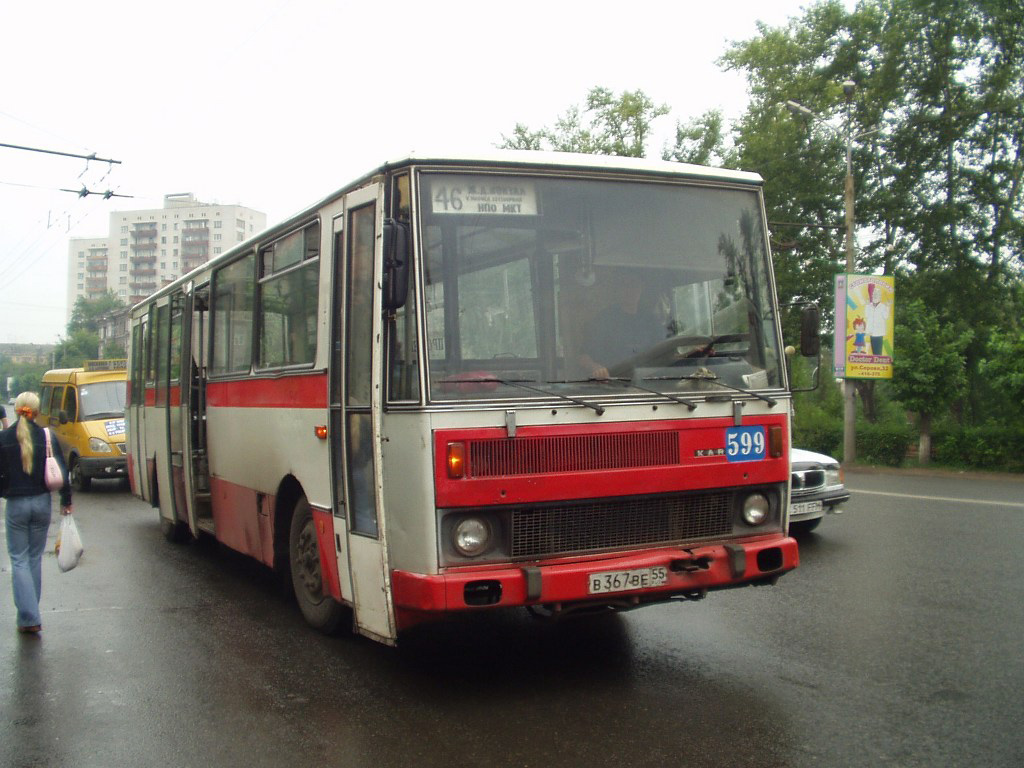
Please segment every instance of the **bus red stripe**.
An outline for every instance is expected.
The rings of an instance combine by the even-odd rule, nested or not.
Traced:
[[[327,392],[327,377],[325,373],[319,372],[310,375],[209,382],[207,386],[207,402],[209,407],[292,408],[326,408],[328,403]]]

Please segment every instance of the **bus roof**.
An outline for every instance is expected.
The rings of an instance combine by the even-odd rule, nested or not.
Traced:
[[[267,239],[268,233],[287,230],[299,223],[324,205],[352,189],[356,189],[375,176],[409,167],[431,166],[507,168],[510,172],[518,170],[555,170],[593,172],[628,175],[634,174],[679,180],[702,180],[756,186],[763,185],[763,178],[756,173],[667,161],[617,156],[544,151],[496,149],[490,152],[473,154],[447,154],[412,151],[374,168],[294,214],[285,218],[187,273],[169,285],[161,288],[132,307],[132,312],[180,284],[187,283],[191,276],[207,269],[215,262],[226,261],[254,246],[255,241]]]
[[[752,184],[759,184],[763,181],[759,174],[669,161],[617,156],[559,152],[496,149],[488,153],[456,155],[429,154],[413,151],[369,173],[367,177],[379,172],[409,165],[494,165],[511,169],[538,168],[624,172],[662,175],[679,178],[705,179]]]

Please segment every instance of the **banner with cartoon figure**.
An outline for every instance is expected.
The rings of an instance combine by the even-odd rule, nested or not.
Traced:
[[[836,276],[835,289],[836,322],[834,363],[836,376],[851,379],[892,379],[893,361],[894,311],[894,278],[889,276],[841,274]]]

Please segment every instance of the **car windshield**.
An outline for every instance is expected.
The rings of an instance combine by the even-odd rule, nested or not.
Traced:
[[[659,183],[482,175],[424,174],[420,185],[424,265],[424,292],[431,399],[508,398],[530,396],[519,384],[538,386],[555,394],[641,394],[643,390],[613,384],[632,382],[667,393],[728,391],[708,384],[713,379],[744,389],[779,389],[782,381],[762,210],[757,189],[690,183]]]
[[[123,417],[125,408],[126,394],[126,382],[122,380],[93,383],[79,388],[80,409],[79,420],[84,421],[106,418]]]

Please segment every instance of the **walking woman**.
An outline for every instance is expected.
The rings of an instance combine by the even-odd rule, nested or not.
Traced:
[[[44,480],[44,468],[46,457],[46,439],[43,429],[33,422],[39,411],[40,403],[37,393],[23,392],[15,400],[16,424],[0,432],[0,490],[7,500],[5,521],[7,545],[11,564],[14,601],[16,605],[18,632],[35,635],[42,629],[39,608],[41,592],[41,564],[51,518],[51,497]],[[61,448],[52,434],[50,438],[52,452],[60,466],[66,482],[60,491],[62,514],[71,514],[71,495]]]

